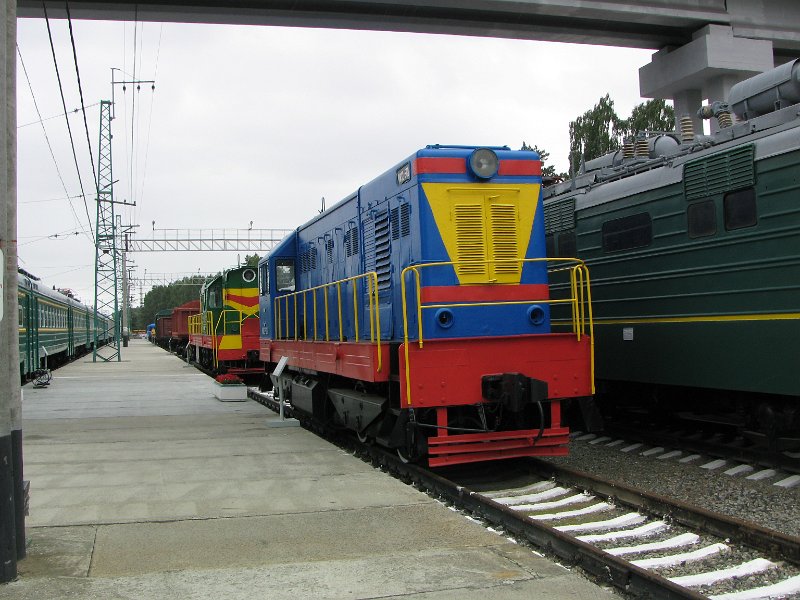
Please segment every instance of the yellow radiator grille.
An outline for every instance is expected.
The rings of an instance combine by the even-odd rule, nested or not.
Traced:
[[[518,219],[516,205],[493,203],[490,207],[490,231],[493,260],[497,261],[512,260],[521,258],[518,249],[518,241],[517,237]],[[520,262],[494,262],[493,267],[494,274],[518,274],[520,270]]]
[[[457,270],[459,275],[486,275],[486,252],[485,233],[483,228],[484,220],[484,207],[480,204],[458,204],[454,206],[457,246],[457,260],[459,264]]]
[[[430,182],[422,185],[450,261],[456,263],[455,268],[459,283],[468,285],[491,284],[519,284],[522,271],[518,261],[526,256],[533,229],[534,216],[539,200],[539,184],[506,184],[476,185]]]

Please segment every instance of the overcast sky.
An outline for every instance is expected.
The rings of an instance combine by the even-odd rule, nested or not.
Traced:
[[[623,118],[638,102],[638,68],[650,61],[650,51],[537,42],[432,35],[259,27],[74,21],[73,26],[93,159],[97,163],[100,100],[111,98],[111,68],[117,68],[139,79],[156,79],[155,93],[145,84],[140,91],[117,88],[112,150],[116,200],[136,201],[136,209],[121,209],[123,222],[139,224],[140,237],[150,237],[155,228],[248,228],[292,228],[315,216],[323,196],[329,206],[426,144],[505,145],[518,149],[523,141],[547,150],[559,172],[567,169],[568,123],[609,92]],[[87,202],[77,197],[81,192],[64,116],[43,123],[56,161],[51,156],[27,80],[18,56],[18,230],[20,265],[50,285],[72,288],[87,305],[93,302],[94,248],[87,232],[95,226],[94,184],[86,133],[80,111],[69,118]],[[45,20],[18,20],[18,45],[43,119],[63,113]],[[131,254],[138,274],[209,272],[236,265],[237,253]],[[80,107],[80,101],[67,21],[50,22],[68,112]]]

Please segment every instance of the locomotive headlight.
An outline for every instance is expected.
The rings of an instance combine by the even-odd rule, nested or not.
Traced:
[[[468,165],[471,172],[477,177],[483,179],[489,179],[497,173],[499,165],[499,160],[495,152],[488,148],[478,148],[471,153],[468,160]]]

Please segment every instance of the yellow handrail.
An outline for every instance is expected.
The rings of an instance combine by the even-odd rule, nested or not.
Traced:
[[[246,314],[242,311],[237,309],[222,309],[212,330],[212,343],[214,364],[215,368],[219,366],[218,355],[217,335],[221,327],[221,335],[224,336],[228,325],[238,325],[239,329],[239,334],[240,338],[242,334],[242,326],[244,321],[249,318],[258,318],[258,313]],[[229,320],[227,315],[237,315],[236,318]],[[208,311],[212,318],[214,314]]]
[[[477,261],[455,261],[424,263],[408,266],[401,272],[401,290],[403,317],[403,327],[406,391],[407,404],[411,405],[411,387],[409,357],[409,350],[407,285],[406,281],[408,273],[414,273],[415,293],[418,333],[418,343],[420,348],[424,346],[422,313],[424,309],[432,309],[465,307],[519,305],[535,303],[552,305],[557,304],[570,304],[572,309],[572,331],[579,341],[586,332],[588,326],[590,341],[590,374],[592,385],[592,393],[594,393],[594,344],[590,281],[588,269],[582,260],[571,258],[535,258],[531,259],[512,259]],[[452,267],[456,271],[460,265],[468,262],[469,266],[482,265],[487,267],[491,264],[502,263],[519,263],[520,271],[524,263],[564,263],[558,268],[547,269],[550,274],[562,271],[568,271],[570,278],[570,297],[565,299],[534,299],[523,301],[485,301],[452,303],[422,304],[421,293],[422,288],[420,270],[424,268],[441,267]],[[487,279],[486,284],[493,283]]]
[[[274,315],[276,334],[276,339],[310,340],[307,319],[307,294],[312,294],[313,316],[313,339],[316,340],[318,331],[317,302],[317,291],[323,291],[324,307],[325,341],[330,342],[330,323],[329,300],[327,290],[335,286],[336,290],[337,311],[339,327],[339,341],[344,342],[342,285],[350,284],[353,289],[353,315],[356,340],[360,339],[357,285],[357,281],[364,280],[366,285],[366,293],[369,300],[369,312],[370,342],[377,342],[378,358],[378,372],[382,369],[380,322],[377,273],[373,271],[276,297],[274,301]],[[299,333],[297,309],[300,295],[303,300],[303,330],[302,339]],[[289,320],[290,316],[289,303],[291,297],[293,301],[294,315],[294,333],[290,331]],[[282,321],[285,317],[285,332]]]
[[[201,314],[197,313],[189,316],[187,320],[187,323],[189,334],[201,334],[202,329],[201,318]]]

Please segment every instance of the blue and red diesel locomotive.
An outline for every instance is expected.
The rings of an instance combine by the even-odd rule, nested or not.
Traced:
[[[530,151],[436,145],[424,148],[285,237],[259,264],[260,355],[277,394],[291,402],[294,414],[309,425],[345,428],[397,451],[402,458],[439,466],[523,456],[567,454],[568,430],[562,423],[561,400],[593,394],[591,318],[588,273],[580,260],[545,258],[540,156]],[[559,270],[571,283],[564,297],[553,297],[548,284],[548,271]],[[564,323],[563,334],[551,331],[550,311],[557,306]]]

